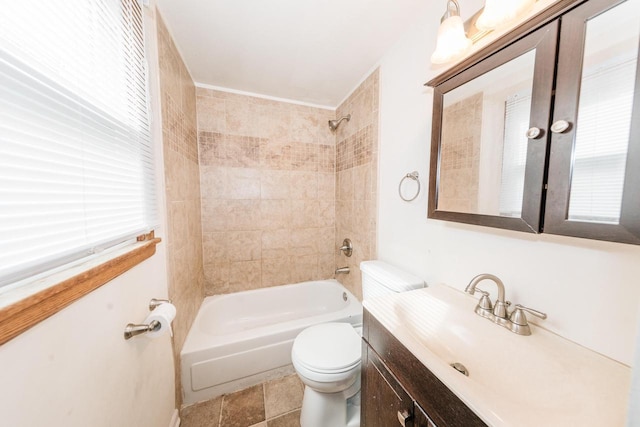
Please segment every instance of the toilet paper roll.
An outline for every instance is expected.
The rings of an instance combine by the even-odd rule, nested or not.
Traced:
[[[160,322],[160,328],[155,331],[151,331],[145,334],[147,337],[154,338],[161,336],[168,330],[171,336],[173,336],[171,325],[171,323],[174,319],[176,315],[176,307],[170,303],[162,303],[153,310],[145,320],[145,324],[149,324],[154,320]]]

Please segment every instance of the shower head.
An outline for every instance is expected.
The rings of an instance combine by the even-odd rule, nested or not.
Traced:
[[[338,120],[329,120],[328,123],[329,126],[332,131],[335,131],[338,127],[340,123],[344,120],[349,121],[351,117],[351,115],[349,114],[343,117]]]

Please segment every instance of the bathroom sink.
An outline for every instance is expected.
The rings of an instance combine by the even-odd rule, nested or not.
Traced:
[[[363,306],[469,407],[490,426],[515,426],[624,425],[631,374],[630,368],[534,325],[530,336],[517,335],[475,314],[474,309],[477,301],[474,297],[443,285],[432,285],[427,288],[367,301]],[[452,367],[453,363],[462,364],[469,376]]]

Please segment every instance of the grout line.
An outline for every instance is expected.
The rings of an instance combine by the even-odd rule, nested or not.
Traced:
[[[283,417],[292,413],[295,412],[301,411],[301,407],[300,407],[278,415],[274,417],[268,419],[265,421],[272,421],[278,418]]]
[[[221,427],[221,424],[223,412],[224,402],[226,395],[227,394],[223,394],[222,397],[220,407],[220,413],[218,421],[218,426],[216,427]]]
[[[266,404],[267,406],[266,399],[266,382],[265,380],[262,384],[263,392],[263,403],[264,413],[265,423],[267,420],[267,411]]]

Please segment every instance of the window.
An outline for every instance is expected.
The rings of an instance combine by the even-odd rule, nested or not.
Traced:
[[[150,134],[141,6],[135,0],[52,0],[45,2],[6,2],[0,15],[0,287],[115,246],[153,229],[157,222],[152,149]]]
[[[636,69],[636,56],[630,58],[620,57],[608,63],[584,71],[581,86],[577,129],[568,218],[572,220],[601,222],[615,224],[619,221],[622,202],[627,154],[630,134]]]
[[[500,196],[500,215],[516,217],[521,217],[524,192],[524,182],[528,140],[525,135],[528,128],[531,106],[531,89],[507,97],[504,108],[505,112],[501,183]]]

